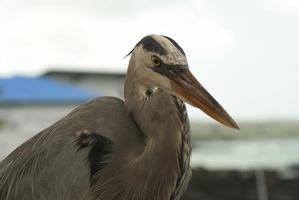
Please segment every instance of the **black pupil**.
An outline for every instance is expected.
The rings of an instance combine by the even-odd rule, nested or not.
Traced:
[[[157,66],[159,64],[159,60],[155,58],[154,61],[154,62]]]

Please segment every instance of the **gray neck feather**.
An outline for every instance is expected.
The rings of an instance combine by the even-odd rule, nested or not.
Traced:
[[[128,71],[125,83],[125,106],[127,110],[132,116],[147,139],[147,145],[135,165],[139,165],[132,173],[136,174],[136,170],[140,167],[143,171],[141,174],[140,180],[144,180],[144,188],[143,192],[148,191],[148,193],[156,193],[156,198],[152,199],[174,199],[177,194],[178,189],[184,180],[182,178],[189,169],[189,165],[190,159],[189,155],[191,150],[189,123],[184,104],[182,101],[162,90],[156,90],[151,97],[146,98],[146,88],[140,88],[140,84],[138,82],[139,78],[137,73],[133,71]]]

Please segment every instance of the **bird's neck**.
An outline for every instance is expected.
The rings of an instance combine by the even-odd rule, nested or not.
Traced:
[[[168,190],[173,194],[177,185],[181,175],[185,173],[183,167],[189,164],[190,160],[186,153],[189,155],[190,141],[189,121],[184,103],[177,98],[160,89],[150,92],[154,87],[147,88],[140,83],[134,83],[134,76],[125,78],[130,80],[125,82],[125,106],[127,110],[132,116],[145,136],[147,141],[147,144],[142,155],[137,160],[141,163],[148,163],[146,172],[142,175],[146,183],[160,183],[159,187],[168,187]],[[139,168],[144,170],[144,165]],[[156,192],[153,188],[152,192]],[[159,199],[167,199],[162,197]],[[156,179],[161,179],[160,182]]]
[[[140,82],[137,81],[141,79],[138,77],[138,73],[128,72],[126,77],[125,84],[125,105],[126,109],[132,116],[145,136],[146,136],[149,141],[153,139],[153,142],[159,142],[165,139],[170,140],[174,139],[175,143],[180,140],[176,137],[180,137],[182,129],[185,123],[188,119],[185,106],[183,102],[179,99],[172,95],[160,89],[154,85],[145,85],[140,80]],[[185,118],[182,118],[183,114]]]

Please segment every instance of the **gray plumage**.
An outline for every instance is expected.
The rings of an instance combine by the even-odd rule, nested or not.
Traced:
[[[100,97],[80,106],[56,123],[42,131],[21,145],[0,163],[0,199],[78,199],[133,200],[178,200],[184,192],[191,177],[190,159],[191,149],[190,127],[184,101],[202,109],[209,115],[222,123],[231,127],[238,128],[235,123],[218,103],[207,93],[190,95],[194,88],[201,89],[196,81],[192,84],[193,78],[190,74],[184,51],[171,38],[155,35],[150,35],[142,39],[133,49],[125,82],[125,101],[112,97]],[[211,108],[196,104],[202,98],[208,96],[200,102],[211,101],[216,111]],[[183,92],[191,90],[187,95]]]

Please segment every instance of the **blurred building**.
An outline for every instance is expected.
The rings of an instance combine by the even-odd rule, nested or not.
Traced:
[[[107,73],[92,73],[63,71],[50,71],[38,77],[26,77],[18,76],[10,78],[0,78],[0,145],[1,149],[0,154],[0,161],[14,149],[26,140],[54,123],[80,105],[94,98],[101,96],[112,96],[123,97],[123,85],[125,74]]]
[[[51,79],[60,81],[67,84],[80,88],[99,93],[105,96],[113,96],[118,97],[123,99],[123,87],[124,83],[125,73],[106,73],[108,72],[102,73],[88,72],[68,71],[56,70],[52,70],[41,76],[44,77],[51,78]]]

